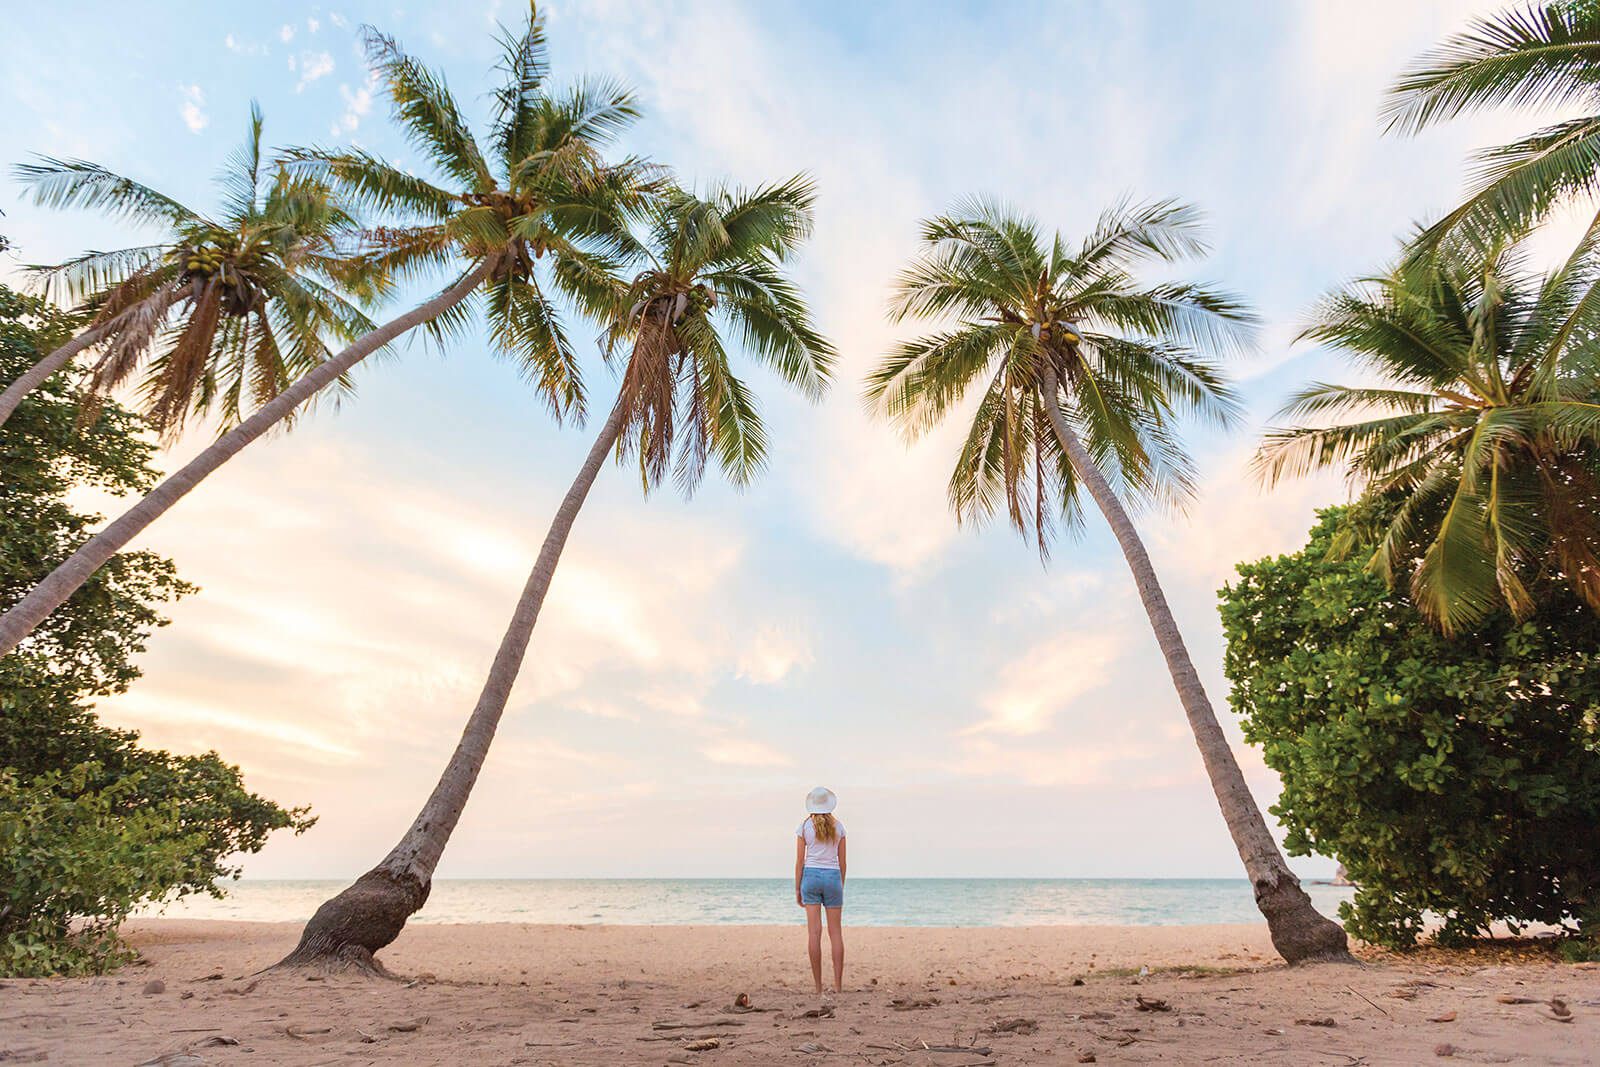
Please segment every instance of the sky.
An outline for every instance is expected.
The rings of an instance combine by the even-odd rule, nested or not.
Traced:
[[[644,116],[618,146],[672,166],[683,182],[760,184],[808,171],[819,185],[816,233],[794,268],[841,360],[831,396],[812,405],[748,362],[774,445],[768,471],[744,493],[713,477],[687,502],[669,488],[644,499],[629,469],[604,470],[568,544],[483,776],[439,868],[438,877],[787,876],[804,794],[817,783],[836,789],[858,876],[1230,877],[1242,874],[1124,561],[1100,520],[1057,547],[1048,566],[1005,524],[959,528],[946,505],[952,432],[908,444],[862,410],[861,378],[906,329],[885,322],[889,281],[915,251],[917,221],[974,192],[1000,197],[1074,240],[1116,198],[1183,198],[1207,212],[1214,253],[1180,272],[1242,292],[1265,320],[1259,351],[1230,363],[1249,415],[1233,432],[1186,427],[1202,478],[1186,514],[1144,514],[1138,521],[1208,691],[1262,807],[1276,800],[1278,781],[1240,737],[1228,707],[1215,594],[1239,562],[1300,547],[1317,508],[1345,500],[1346,487],[1331,476],[1262,491],[1247,469],[1261,430],[1295,387],[1345,373],[1337,356],[1294,341],[1320,293],[1384,265],[1413,221],[1437,216],[1461,195],[1470,150],[1508,139],[1535,120],[1515,113],[1463,120],[1411,139],[1385,135],[1378,117],[1383,90],[1410,58],[1493,4],[1423,0],[1324,2],[754,3],[564,0],[548,5],[554,83],[613,76],[636,88]],[[410,823],[452,750],[550,519],[598,427],[557,426],[512,369],[475,337],[441,352],[416,342],[359,369],[357,396],[251,448],[216,474],[136,542],[171,556],[201,592],[172,607],[131,692],[102,703],[102,717],[175,751],[218,750],[268,798],[313,808],[321,821],[301,838],[280,834],[244,864],[247,877],[351,878],[380,859]],[[523,19],[520,3],[20,4],[7,14],[8,58],[0,72],[0,161],[40,154],[93,159],[203,208],[218,201],[210,177],[245,133],[250,99],[261,101],[271,144],[359,145],[419,169],[363,62],[358,27],[373,23],[438,68],[480,124],[488,110],[497,23]],[[27,203],[9,173],[0,177],[0,223],[15,245],[0,280],[84,249],[140,243],[140,232],[89,215],[46,212]],[[617,384],[595,356],[585,379],[597,411]],[[197,433],[160,458],[169,470],[206,443]],[[1302,876],[1327,876],[1331,859],[1293,859]]]

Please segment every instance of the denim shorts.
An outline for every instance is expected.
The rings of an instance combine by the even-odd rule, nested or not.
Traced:
[[[808,905],[820,904],[828,908],[843,908],[843,879],[838,869],[804,867],[799,888],[802,903]]]

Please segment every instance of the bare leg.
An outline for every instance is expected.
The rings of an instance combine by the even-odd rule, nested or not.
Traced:
[[[821,946],[822,930],[822,905],[806,904],[805,909],[808,927],[808,952],[815,985],[815,992],[819,994],[823,991]]]
[[[842,908],[826,908],[827,924],[833,964],[833,989],[836,994],[842,992],[842,979],[844,968],[845,951],[842,932]],[[814,969],[817,973],[818,986],[820,992],[820,940],[814,942],[816,949],[813,956]]]

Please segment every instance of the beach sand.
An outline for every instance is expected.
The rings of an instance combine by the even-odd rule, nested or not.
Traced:
[[[128,930],[146,961],[101,979],[8,980],[0,984],[0,1063],[140,1064],[167,1054],[170,1067],[248,1064],[896,1064],[956,1067],[1067,1063],[1180,1063],[1409,1064],[1442,1062],[1586,1064],[1600,1062],[1600,967],[1556,963],[1540,952],[1373,956],[1362,964],[1288,968],[1275,961],[1264,927],[849,928],[846,992],[822,999],[810,993],[802,927],[668,927],[480,925],[412,925],[382,957],[405,981],[258,972],[295,945],[297,924],[148,919]],[[753,1012],[728,1011],[739,993],[748,993]],[[1548,1001],[1563,999],[1571,1021],[1558,1021]],[[1164,1002],[1168,1010],[1139,1010],[1140,998]],[[689,1051],[710,1038],[719,1048]]]

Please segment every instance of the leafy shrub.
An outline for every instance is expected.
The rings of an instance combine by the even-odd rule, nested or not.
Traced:
[[[1448,943],[1484,932],[1495,920],[1600,928],[1600,644],[1600,620],[1565,589],[1550,582],[1534,615],[1520,622],[1502,612],[1470,634],[1446,639],[1420,617],[1404,595],[1365,571],[1372,517],[1364,506],[1324,510],[1305,550],[1238,566],[1239,580],[1221,591],[1230,697],[1248,739],[1283,780],[1283,795],[1272,809],[1288,829],[1287,848],[1292,855],[1318,853],[1339,858],[1360,890],[1340,911],[1349,931],[1369,941],[1394,947],[1414,943],[1429,913],[1444,920],[1439,938]]]
[[[206,844],[203,833],[183,834],[178,802],[174,801],[127,810],[138,794],[142,779],[132,775],[96,791],[85,788],[94,766],[82,763],[67,773],[52,772],[23,783],[12,771],[0,771],[0,905],[1,910],[0,974],[19,976],[104,972],[130,956],[117,937],[117,928],[138,904],[160,899],[174,886],[196,877],[196,858]]]

